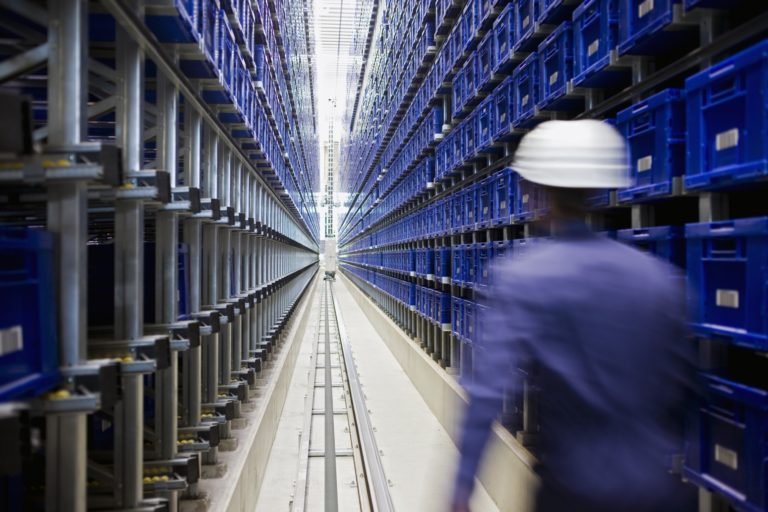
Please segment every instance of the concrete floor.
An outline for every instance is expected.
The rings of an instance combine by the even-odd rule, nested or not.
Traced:
[[[390,483],[390,491],[396,510],[406,512],[417,510],[426,512],[447,510],[450,496],[458,452],[450,437],[430,411],[427,405],[368,320],[343,282],[339,280],[333,285],[350,341],[382,457],[385,472]],[[316,300],[302,345],[270,456],[256,511],[278,512],[289,511],[299,464],[299,436],[304,422],[305,398],[310,391],[308,377],[311,366],[312,345],[317,335],[319,300]],[[473,499],[472,510],[476,512],[490,512],[499,510],[479,483]],[[322,510],[322,503],[308,503],[307,510]]]

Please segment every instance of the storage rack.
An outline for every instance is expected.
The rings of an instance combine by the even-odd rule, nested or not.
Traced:
[[[349,210],[340,223],[339,254],[342,271],[377,303],[442,366],[470,380],[473,374],[472,355],[478,309],[477,297],[487,286],[489,264],[503,255],[515,258],[534,244],[547,242],[546,198],[539,188],[520,179],[510,165],[520,137],[545,119],[597,118],[613,124],[629,139],[634,187],[594,195],[588,220],[596,231],[646,249],[686,270],[689,285],[692,326],[710,392],[685,440],[682,478],[700,485],[701,510],[764,510],[768,504],[764,440],[768,391],[765,369],[765,222],[766,130],[765,83],[767,59],[768,13],[758,2],[709,0],[470,0],[425,0],[407,3],[382,1],[365,87],[341,164],[341,184],[350,195]],[[536,385],[522,367],[520,392],[507,398],[501,420],[523,444],[536,449]]]
[[[2,293],[0,371],[0,426],[18,439],[0,472],[0,507],[4,510],[177,510],[181,499],[198,499],[201,475],[218,461],[218,449],[258,386],[261,373],[283,338],[292,314],[317,270],[319,221],[313,194],[319,182],[311,54],[312,30],[306,14],[311,5],[304,1],[242,0],[58,0],[49,2],[17,1],[0,3],[0,100],[4,111],[0,182],[3,206],[0,232]]]

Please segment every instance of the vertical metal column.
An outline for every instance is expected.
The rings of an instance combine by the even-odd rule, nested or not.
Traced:
[[[75,366],[87,359],[87,184],[81,180],[48,186],[47,228],[57,236],[58,329],[61,366]],[[87,3],[83,0],[49,0],[48,116],[49,144],[51,150],[65,150],[80,143],[86,133],[87,79]],[[46,509],[81,511],[86,508],[86,412],[72,412],[63,414],[51,414],[46,417]]]
[[[116,200],[115,212],[115,335],[117,339],[139,339],[143,333],[143,296],[144,212],[142,200]],[[133,508],[139,506],[143,498],[142,477],[143,453],[143,381],[140,375],[122,375],[123,395],[115,410],[115,463],[116,499],[118,507]],[[142,48],[121,28],[117,28],[116,50],[117,74],[120,78],[118,88],[116,135],[123,150],[124,169],[128,176],[141,170],[143,162],[143,130],[144,78],[143,74],[144,58]],[[131,0],[131,9],[143,19],[143,0]]]
[[[155,315],[157,323],[170,324],[178,319],[177,295],[178,285],[178,214],[172,211],[158,211],[156,219],[156,279],[155,284],[156,308]],[[177,418],[178,404],[178,353],[172,350],[169,368],[158,372],[155,384],[155,403],[156,457],[162,459],[171,459],[176,455],[178,424]],[[177,152],[178,94],[176,88],[162,73],[158,73],[157,83],[158,141],[158,165],[169,173],[172,188],[176,186]],[[169,498],[170,505],[174,511],[177,503],[175,492]]]
[[[191,313],[199,313],[202,308],[201,294],[202,256],[202,223],[199,219],[191,218],[184,221],[184,238],[189,247],[188,260],[189,275],[188,308]],[[202,387],[201,374],[201,346],[189,348],[184,354],[184,382],[183,388],[185,420],[187,426],[199,426],[202,412],[201,405],[201,391]],[[201,128],[201,119],[198,113],[185,104],[185,161],[186,183],[189,187],[200,188]]]
[[[215,303],[227,303],[231,295],[231,228],[225,223],[229,222],[225,219],[222,226],[218,227],[219,263],[218,270],[219,286],[218,295],[213,297]],[[231,373],[233,321],[229,321],[223,326],[219,336],[219,385],[229,385],[231,378]],[[222,208],[229,208],[233,206],[230,183],[231,179],[231,153],[222,140],[219,153],[219,166],[218,170],[219,190]]]

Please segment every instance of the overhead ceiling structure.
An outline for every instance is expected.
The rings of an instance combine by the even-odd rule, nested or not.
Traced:
[[[371,13],[375,3],[370,0],[323,0],[314,3],[314,16],[316,40],[316,67],[318,90],[318,122],[319,136],[323,142],[327,139],[327,127],[332,118],[340,128],[343,119],[348,117],[354,103],[359,76],[363,71],[363,58],[364,42],[368,33],[371,29]],[[335,111],[330,106],[330,99],[335,99],[337,104]]]

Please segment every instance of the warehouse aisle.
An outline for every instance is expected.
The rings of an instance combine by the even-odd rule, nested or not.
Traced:
[[[372,423],[395,510],[445,511],[450,493],[458,450],[366,317],[342,280],[334,283],[334,291],[350,343]],[[300,433],[304,424],[305,398],[310,391],[308,375],[314,362],[311,358],[313,343],[316,339],[321,296],[318,292],[311,313],[309,326],[302,345],[259,496],[257,511],[289,511],[300,466]],[[485,491],[479,486],[472,509],[479,512],[498,510]],[[305,510],[322,510],[324,505],[310,499]],[[352,486],[352,482],[344,480],[339,472],[338,489]]]

